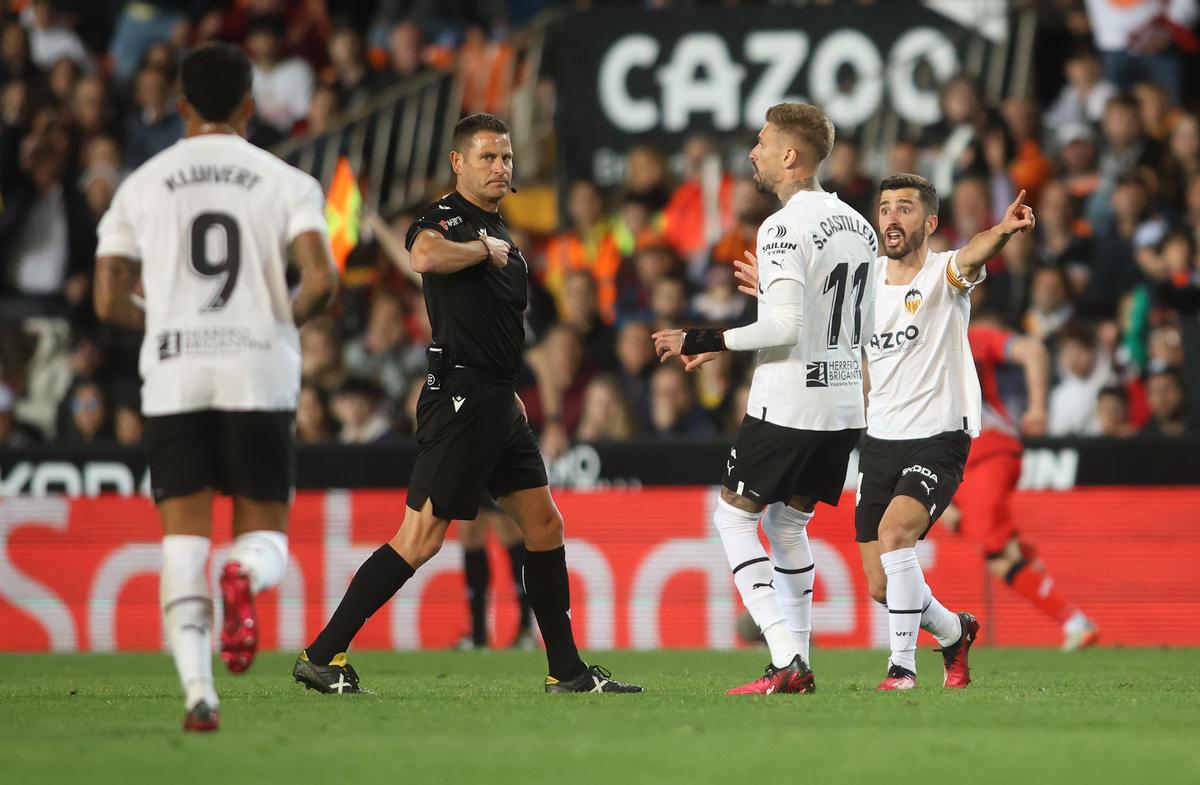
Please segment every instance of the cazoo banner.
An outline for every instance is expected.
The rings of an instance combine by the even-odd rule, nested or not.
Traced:
[[[1006,0],[914,0],[910,2],[881,2],[865,7],[849,2],[817,6],[649,11],[614,9],[568,14],[558,29],[555,44],[558,107],[556,125],[565,177],[593,179],[604,187],[621,181],[624,152],[635,142],[652,142],[668,153],[678,150],[687,136],[700,131],[717,137],[743,133],[751,141],[763,122],[766,108],[782,101],[805,101],[821,105],[840,132],[853,132],[874,118],[893,118],[903,127],[919,128],[940,120],[939,89],[945,81],[964,70],[975,75],[991,93],[1003,92],[1011,67]]]

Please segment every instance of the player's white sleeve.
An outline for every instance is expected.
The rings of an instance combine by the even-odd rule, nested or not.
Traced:
[[[96,252],[96,257],[117,256],[140,260],[142,258],[133,224],[126,208],[128,188],[119,188],[108,209],[102,217],[97,227],[98,241]]]
[[[305,174],[298,176],[297,188],[293,192],[289,209],[287,231],[287,239],[289,243],[305,232],[316,231],[325,236],[328,232],[324,209],[325,201],[319,182],[314,178]]]
[[[729,350],[742,351],[793,345],[798,341],[802,324],[803,286],[797,281],[790,278],[777,278],[767,289],[765,293],[768,307],[753,324],[726,331],[723,335],[726,346]]]

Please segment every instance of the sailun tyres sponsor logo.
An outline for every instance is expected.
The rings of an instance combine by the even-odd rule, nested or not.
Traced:
[[[794,242],[782,241],[763,244],[760,250],[760,254],[769,254],[773,252],[793,251],[797,249],[798,244]]]
[[[861,367],[857,361],[820,361],[807,363],[806,370],[806,388],[820,388],[854,386],[861,383],[862,378]]]

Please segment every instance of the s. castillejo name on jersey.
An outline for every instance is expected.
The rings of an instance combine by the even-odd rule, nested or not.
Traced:
[[[828,239],[840,232],[850,232],[861,236],[866,239],[873,251],[877,249],[877,238],[874,229],[868,224],[862,220],[850,215],[837,214],[820,221],[818,225],[824,236],[812,231],[811,236],[814,244],[818,250],[822,250]]]

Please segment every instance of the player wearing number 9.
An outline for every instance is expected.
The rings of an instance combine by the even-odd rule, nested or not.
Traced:
[[[213,492],[232,495],[234,544],[220,574],[224,619],[221,637],[222,658],[233,673],[243,672],[252,663],[258,644],[253,595],[280,581],[288,559],[286,528],[294,481],[292,422],[300,387],[299,325],[318,314],[335,294],[337,279],[327,239],[320,183],[243,139],[253,110],[251,65],[240,49],[222,44],[207,44],[188,53],[182,64],[179,110],[186,122],[185,137],[144,164],[124,181],[99,225],[94,305],[100,319],[145,333],[139,363],[152,489],[164,526],[161,590],[164,625],[185,695],[185,730],[216,730],[220,721],[211,665],[212,602],[207,575]],[[285,276],[290,262],[300,270],[300,288],[290,296]]]

